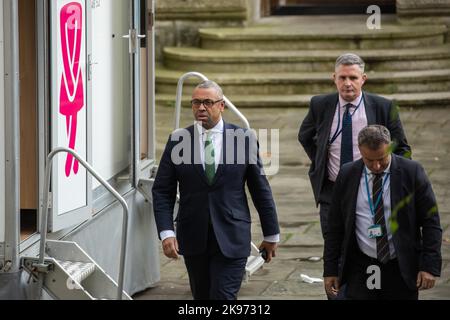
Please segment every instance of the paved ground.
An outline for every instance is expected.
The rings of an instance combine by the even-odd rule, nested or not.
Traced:
[[[298,126],[306,113],[306,109],[281,109],[242,110],[249,120],[253,128],[273,128],[280,129],[280,169],[277,175],[270,177],[270,181],[278,208],[282,239],[277,256],[274,261],[266,265],[252,276],[248,282],[243,284],[238,299],[325,299],[323,284],[309,284],[302,282],[300,275],[304,274],[314,277],[322,277],[323,261],[309,261],[310,257],[322,257],[323,246],[318,215],[307,175],[309,160],[297,141]],[[442,246],[443,260],[443,272],[435,288],[421,293],[421,299],[450,299],[450,192],[449,188],[450,176],[450,109],[434,109],[401,110],[401,116],[409,142],[413,149],[413,157],[422,163],[428,173],[437,197],[444,233]],[[155,287],[135,296],[136,299],[191,299],[187,274],[182,260],[170,260],[161,255],[161,281]],[[173,122],[173,109],[158,106],[157,132],[158,136],[158,155],[164,145]],[[259,221],[253,207],[252,209],[253,223],[252,230],[254,242],[259,243],[262,238]],[[184,120],[191,120],[190,110],[184,108],[182,116]],[[225,117],[229,122],[240,123],[234,116],[226,113]],[[190,123],[183,121],[186,126]]]

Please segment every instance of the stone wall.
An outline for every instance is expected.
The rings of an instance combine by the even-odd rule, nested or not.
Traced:
[[[425,22],[430,23],[443,22],[450,23],[450,0],[397,0],[396,2],[398,18],[405,22]]]
[[[259,0],[156,0],[156,53],[157,59],[160,63],[163,58],[162,51],[165,46],[198,46],[200,41],[198,34],[198,29],[202,28],[219,27],[236,27],[245,25],[255,15],[254,10],[254,4],[259,2]]]
[[[225,20],[241,20],[246,18],[246,14],[247,0],[156,0],[156,10],[160,20],[172,20],[176,19],[191,20],[207,19],[210,20],[214,19]]]
[[[406,24],[436,23],[443,23],[450,27],[450,0],[396,0],[397,11],[397,15],[400,22]],[[447,42],[450,42],[450,33],[447,33]]]

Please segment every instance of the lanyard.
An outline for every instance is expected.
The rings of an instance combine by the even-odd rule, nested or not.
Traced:
[[[368,200],[369,205],[372,217],[375,217],[375,210],[378,206],[380,202],[383,195],[384,188],[389,178],[390,173],[384,173],[386,174],[386,178],[384,180],[382,184],[382,188],[380,193],[378,197],[375,202],[371,201],[370,196],[369,185],[367,176],[368,176],[367,172],[366,167],[364,167],[365,181],[367,194]]]
[[[332,145],[342,132],[343,128],[341,128],[341,122],[340,107],[341,109],[340,101],[338,101],[338,124],[335,132],[332,137],[329,141],[328,145]],[[359,103],[358,104],[353,112],[350,116],[351,118],[359,108],[361,106],[362,102],[364,99],[364,93],[363,93]]]

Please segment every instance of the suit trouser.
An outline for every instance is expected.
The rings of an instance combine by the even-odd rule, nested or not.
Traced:
[[[321,227],[323,237],[324,241],[328,231],[329,213],[331,204],[334,182],[330,181],[331,180],[326,179],[323,186],[319,199],[320,205],[320,212],[319,210]],[[328,297],[329,300],[345,300],[346,285],[344,284],[340,289],[337,297]]]
[[[393,259],[384,264],[375,259],[368,256],[361,252],[359,248],[356,248],[355,253],[350,259],[346,280],[347,289],[346,290],[346,298],[352,300],[418,300],[418,290],[411,290],[404,281],[399,268],[398,259]],[[372,280],[375,275],[373,272],[366,273],[369,266],[377,266],[380,268],[379,279],[380,289],[369,289],[367,282],[369,277],[373,277],[368,282],[374,284]]]
[[[319,210],[320,217],[321,229],[322,231],[323,239],[325,239],[327,233],[329,218],[328,219],[332,197],[334,182],[331,181],[327,179],[326,178],[319,197],[320,211]]]
[[[191,291],[195,300],[236,300],[244,276],[247,257],[234,259],[228,258],[223,255],[217,242],[211,225],[208,234],[208,246],[207,251],[203,254],[192,256],[185,256],[184,259],[189,277]]]

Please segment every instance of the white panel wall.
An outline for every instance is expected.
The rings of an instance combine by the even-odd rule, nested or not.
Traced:
[[[92,44],[93,64],[92,93],[92,110],[93,121],[92,125],[93,145],[93,167],[107,180],[114,176],[129,166],[131,150],[130,141],[130,116],[131,112],[130,103],[130,73],[128,47],[128,41],[121,37],[129,32],[129,5],[128,1],[119,0],[95,1],[96,7],[92,11]],[[94,187],[99,186],[94,178]]]
[[[52,66],[53,84],[53,93],[52,114],[52,148],[59,147],[68,147],[74,149],[82,158],[87,159],[87,120],[86,109],[90,107],[86,105],[86,50],[85,42],[86,32],[86,18],[84,9],[89,1],[81,0],[76,1],[70,0],[59,0],[54,2],[54,13],[52,19],[52,39],[53,43],[52,52],[54,59],[57,63]],[[87,206],[87,196],[86,192],[87,176],[85,169],[81,166],[77,167],[77,162],[67,155],[59,155],[57,160],[54,164],[54,168],[57,173],[54,182],[57,190],[56,205],[59,215]],[[74,147],[70,146],[69,140],[74,132]],[[80,30],[81,39],[77,38],[78,33],[73,30]],[[61,20],[63,16],[67,16],[68,20]],[[66,69],[64,61],[68,61]],[[77,47],[79,51],[70,48]],[[63,48],[67,50],[65,55]]]
[[[4,149],[5,143],[4,126],[5,128],[4,117],[5,113],[4,106],[4,53],[3,20],[3,0],[0,3],[0,242],[4,242],[5,232],[5,151]]]

